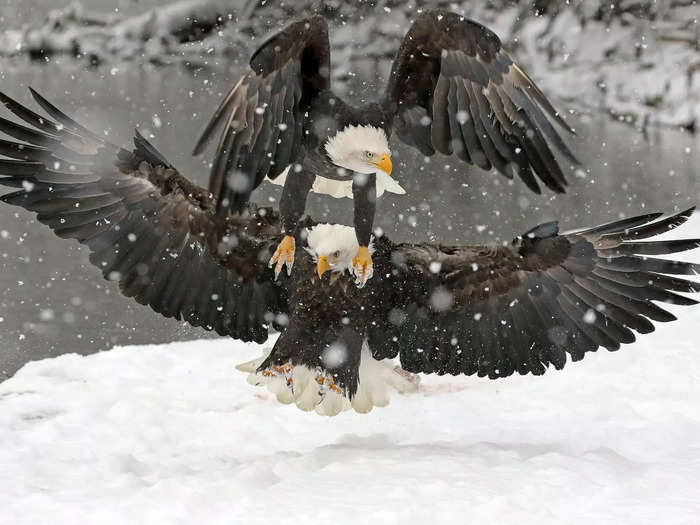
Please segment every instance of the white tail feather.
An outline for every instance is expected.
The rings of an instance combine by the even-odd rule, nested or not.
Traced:
[[[418,389],[419,377],[401,371],[392,360],[377,360],[373,358],[366,341],[362,348],[357,392],[351,401],[345,396],[331,390],[322,395],[322,386],[318,383],[316,372],[304,366],[294,366],[291,373],[293,388],[288,387],[285,379],[278,376],[265,376],[255,371],[269,354],[272,348],[265,349],[262,356],[256,359],[237,365],[237,369],[248,374],[247,381],[256,386],[266,386],[268,390],[276,396],[278,401],[285,404],[295,403],[298,408],[305,411],[315,410],[320,415],[333,416],[347,410],[353,409],[359,413],[368,413],[375,407],[383,407],[389,404],[391,389],[403,394],[416,392]]]

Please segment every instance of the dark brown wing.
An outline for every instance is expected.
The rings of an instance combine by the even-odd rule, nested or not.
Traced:
[[[444,374],[476,374],[493,378],[508,376],[514,372],[542,374],[551,363],[558,370],[563,367],[569,354],[574,361],[582,359],[586,353],[602,347],[612,350],[635,340],[635,333],[648,333],[655,330],[651,320],[663,322],[674,320],[674,316],[652,301],[685,305],[698,304],[695,300],[673,292],[700,292],[700,284],[673,276],[699,274],[700,265],[660,259],[647,256],[672,254],[700,246],[700,239],[638,242],[680,226],[692,213],[691,209],[658,221],[659,213],[619,221],[576,233],[558,235],[556,222],[544,224],[519,237],[509,246],[479,247],[442,247],[431,245],[398,245],[390,252],[396,271],[387,286],[399,290],[393,297],[405,298],[370,335],[370,346],[380,358],[400,355],[402,366],[408,370]]]
[[[194,150],[195,155],[202,152],[218,128],[223,126],[211,172],[209,189],[219,202],[218,213],[224,215],[232,211],[243,212],[251,192],[268,176],[273,179],[297,159],[304,136],[305,116],[313,99],[321,91],[328,89],[330,82],[330,53],[327,22],[319,15],[295,22],[263,44],[252,56],[249,71],[241,78],[224,98],[203,133]]]
[[[541,193],[535,174],[552,190],[563,193],[567,183],[559,163],[552,152],[552,143],[574,163],[578,163],[549,120],[547,115],[568,131],[572,131],[539,89],[502,48],[499,38],[484,26],[453,13],[440,10],[432,10],[419,15],[403,40],[393,64],[386,96],[388,105],[396,112],[395,127],[398,138],[429,156],[437,151],[446,155],[454,154],[464,161],[488,170],[494,168],[511,179],[515,171],[534,192]]]
[[[91,248],[90,261],[101,270],[105,278],[119,282],[122,293],[166,316],[184,320],[191,324],[246,340],[264,341],[267,337],[267,327],[277,314],[286,311],[286,290],[272,282],[265,263],[280,232],[276,215],[233,217],[220,228],[214,218],[215,204],[207,192],[182,177],[137,131],[132,152],[116,147],[73,121],[38,94],[31,92],[51,118],[39,115],[1,93],[0,101],[27,125],[0,118],[0,131],[20,141],[1,140],[0,156],[0,184],[21,189],[2,197],[3,201],[37,213],[39,221],[49,226],[59,237],[75,239]]]

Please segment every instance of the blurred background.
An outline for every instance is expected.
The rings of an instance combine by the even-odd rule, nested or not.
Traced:
[[[0,0],[0,90],[32,106],[27,87],[31,86],[84,125],[109,137],[113,143],[128,145],[137,126],[181,172],[198,183],[206,185],[211,152],[199,159],[189,156],[195,140],[221,97],[244,71],[249,53],[270,33],[303,14],[320,12],[330,20],[334,89],[352,102],[380,97],[395,51],[419,8],[445,7],[490,26],[576,129],[577,137],[567,137],[584,168],[569,171],[570,189],[566,195],[533,195],[521,184],[439,156],[427,160],[413,150],[393,144],[395,176],[408,192],[405,196],[387,195],[380,200],[375,224],[394,240],[456,242],[502,242],[545,220],[558,219],[565,230],[652,210],[673,211],[695,204],[698,197],[700,98],[700,6],[693,0],[551,2],[506,0],[450,2],[355,1],[295,2],[236,0],[85,0],[81,3],[58,0]],[[25,211],[0,204],[0,379],[11,376],[25,362],[68,352],[89,353],[125,344],[166,342],[212,335],[158,315],[120,296],[117,287],[89,265],[87,250],[72,241],[60,240]],[[353,210],[350,200],[310,195],[307,211],[317,220],[349,222]],[[254,194],[257,202],[275,205],[280,189],[265,184]]]

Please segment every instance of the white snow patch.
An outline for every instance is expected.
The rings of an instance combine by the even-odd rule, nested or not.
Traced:
[[[697,308],[630,347],[613,354],[602,351],[543,377],[514,377],[499,381],[460,377],[424,377],[419,394],[393,397],[390,407],[364,415],[346,412],[330,420],[279,404],[271,393],[251,388],[233,366],[242,359],[259,355],[260,346],[223,339],[115,349],[86,357],[68,355],[29,364],[0,387],[0,503],[6,523],[153,522],[303,523],[314,520],[353,523],[361,516],[387,523],[459,522],[467,514],[476,522],[517,521],[548,523],[622,523],[636,515],[666,523],[692,522],[697,515],[696,481],[700,473],[697,445],[700,434],[700,365],[696,332],[700,312]]]

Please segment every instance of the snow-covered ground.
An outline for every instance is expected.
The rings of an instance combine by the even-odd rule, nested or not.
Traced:
[[[156,346],[124,347],[86,357],[71,355],[30,363],[0,386],[0,523],[336,523],[574,523],[691,524],[700,516],[697,482],[700,477],[700,346],[697,335],[700,307],[672,309],[681,318],[615,353],[603,351],[538,378],[518,377],[495,381],[469,377],[424,377],[418,394],[395,396],[389,406],[364,415],[348,412],[330,419],[278,404],[272,395],[249,385],[234,365],[259,355],[262,347],[223,339]],[[693,222],[674,236],[700,236],[700,217]],[[682,259],[700,261],[700,249]]]

